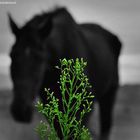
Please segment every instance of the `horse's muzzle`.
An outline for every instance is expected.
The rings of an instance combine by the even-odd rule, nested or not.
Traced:
[[[19,122],[27,123],[31,122],[32,119],[33,109],[31,105],[20,104],[13,102],[11,106],[11,113],[14,119]]]

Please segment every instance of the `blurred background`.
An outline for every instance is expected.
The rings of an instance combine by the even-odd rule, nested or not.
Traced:
[[[12,16],[20,27],[34,15],[43,11],[47,11],[57,6],[66,6],[72,14],[77,22],[92,22],[100,24],[114,33],[119,37],[123,44],[123,47],[119,62],[120,88],[118,92],[118,97],[114,113],[115,119],[114,126],[112,134],[112,140],[140,140],[140,126],[139,122],[140,114],[140,101],[140,61],[140,15],[140,1],[138,0],[101,0],[40,0],[42,1],[36,0],[0,0],[0,140],[21,140],[24,135],[24,139],[31,140],[36,139],[33,129],[36,123],[36,121],[29,125],[18,124],[13,121],[8,110],[12,97],[11,91],[12,85],[9,74],[9,70],[10,62],[9,54],[11,47],[14,42],[14,37],[10,31],[8,20],[7,13],[11,13]],[[40,116],[36,115],[35,120]],[[5,3],[10,2],[12,3]],[[97,115],[94,116],[97,117]]]

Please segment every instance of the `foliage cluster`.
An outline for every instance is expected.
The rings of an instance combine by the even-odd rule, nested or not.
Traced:
[[[48,103],[44,105],[41,101],[38,101],[36,106],[39,112],[43,114],[47,119],[47,120],[49,124],[49,127],[47,123],[41,121],[37,128],[36,129],[38,133],[40,136],[41,140],[45,140],[47,136],[48,140],[59,140],[59,139],[56,132],[54,124],[54,120],[57,118],[58,119],[64,140],[68,140],[72,135],[74,138],[74,140],[91,140],[91,137],[89,131],[82,123],[82,121],[85,115],[91,111],[91,108],[93,104],[93,100],[94,96],[93,95],[90,91],[91,86],[87,77],[84,73],[85,67],[87,66],[87,62],[84,62],[83,58],[79,59],[78,58],[74,61],[73,59],[68,59],[70,60],[64,59],[60,60],[60,66],[56,66],[56,68],[60,70],[61,74],[60,75],[60,79],[58,83],[60,87],[60,92],[62,99],[62,105],[63,109],[61,110],[59,104],[60,106],[60,102],[58,98],[56,98],[55,93],[50,91],[50,89],[45,89],[45,91],[47,95],[47,99]]]

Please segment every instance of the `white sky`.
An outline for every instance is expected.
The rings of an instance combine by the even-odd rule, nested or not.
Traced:
[[[125,82],[130,81],[136,81],[140,83],[140,77],[139,79],[140,73],[140,63],[138,60],[140,57],[140,0],[8,0],[11,1],[16,1],[16,5],[0,5],[0,53],[8,53],[10,49],[11,45],[14,41],[14,39],[11,33],[9,28],[8,23],[7,13],[10,12],[19,25],[21,25],[27,20],[37,13],[39,13],[42,11],[46,11],[55,6],[56,5],[60,6],[65,4],[78,22],[95,22],[100,24],[109,29],[113,32],[117,34],[119,36],[123,43],[123,50],[121,60],[121,77],[126,77],[121,81]],[[0,0],[1,1],[9,1],[7,0]]]

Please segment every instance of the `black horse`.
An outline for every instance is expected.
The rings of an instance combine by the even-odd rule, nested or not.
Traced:
[[[116,95],[116,91],[118,86],[118,59],[120,52],[121,48],[121,44],[119,40],[116,36],[100,26],[96,24],[77,24],[68,11],[64,8],[58,8],[53,11],[36,16],[28,22],[21,28],[18,27],[9,15],[11,29],[14,34],[16,38],[16,41],[12,48],[10,55],[12,60],[11,67],[11,75],[13,83],[14,98],[11,106],[11,110],[12,114],[16,120],[20,121],[27,122],[31,121],[33,108],[33,101],[38,94],[40,94],[41,99],[45,102],[42,92],[44,89],[44,87],[48,87],[52,89],[56,94],[58,91],[58,87],[57,83],[59,76],[57,70],[53,67],[59,64],[59,59],[68,58],[66,59],[73,58],[71,59],[80,58],[84,58],[88,63],[87,67],[86,72],[95,91],[96,95],[95,95],[100,107],[100,115],[101,133],[100,140],[108,140],[111,127],[112,119],[112,115],[113,107]],[[84,120],[88,120],[89,115]]]

